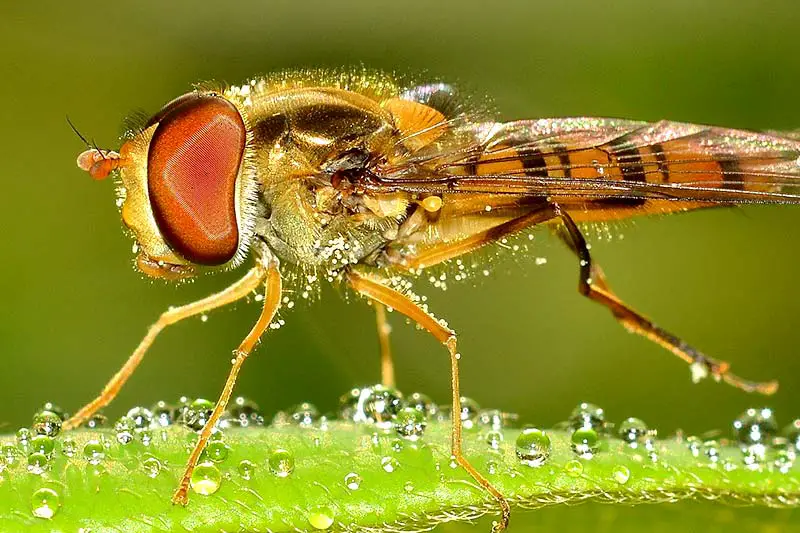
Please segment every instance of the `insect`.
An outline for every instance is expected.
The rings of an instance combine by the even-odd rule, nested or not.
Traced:
[[[126,137],[118,153],[91,147],[79,156],[77,165],[97,179],[116,174],[122,220],[138,241],[137,267],[147,275],[172,281],[241,266],[249,255],[253,264],[238,282],[207,298],[165,311],[151,327],[138,347],[100,394],[65,423],[74,429],[111,401],[134,371],[161,329],[263,290],[263,306],[259,318],[234,353],[232,367],[221,394],[187,462],[185,472],[171,500],[186,505],[191,473],[230,397],[240,368],[273,320],[282,302],[283,282],[289,271],[345,284],[376,306],[384,384],[394,381],[384,308],[391,307],[429,332],[445,346],[451,362],[452,413],[461,413],[456,333],[395,281],[399,276],[416,277],[427,268],[467,254],[487,244],[538,225],[550,226],[579,258],[579,292],[606,307],[625,327],[658,343],[691,365],[695,380],[707,375],[746,391],[773,394],[777,382],[752,382],[731,374],[728,363],[708,357],[650,321],[617,297],[592,259],[579,224],[723,205],[753,203],[800,204],[800,136],[758,133],[664,121],[655,123],[596,118],[547,119],[499,122],[475,110],[448,84],[407,85],[380,73],[301,71],[254,79],[240,86],[202,86],[172,101]],[[508,524],[509,506],[502,494],[462,454],[461,418],[453,415],[451,444],[454,459],[498,501],[501,517],[494,529],[502,530]]]

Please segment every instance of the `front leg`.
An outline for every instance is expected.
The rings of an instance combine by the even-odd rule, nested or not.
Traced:
[[[248,334],[234,352],[235,357],[232,361],[232,366],[222,392],[208,420],[202,429],[197,442],[187,462],[184,473],[177,489],[171,499],[174,504],[186,505],[188,501],[188,490],[190,485],[192,474],[217,422],[224,411],[232,394],[235,383],[242,365],[272,321],[280,305],[282,286],[280,274],[276,263],[271,263],[266,272],[265,289],[265,296],[263,305],[259,318]]]

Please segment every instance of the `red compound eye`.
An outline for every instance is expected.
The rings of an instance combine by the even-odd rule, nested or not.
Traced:
[[[236,181],[244,150],[246,135],[244,123],[237,109],[229,102],[221,97],[209,95],[197,95],[168,105],[169,109],[161,116],[149,146],[147,174],[150,198],[156,222],[167,244],[183,258],[193,263],[204,265],[220,265],[232,260],[238,245],[238,232],[235,207]]]

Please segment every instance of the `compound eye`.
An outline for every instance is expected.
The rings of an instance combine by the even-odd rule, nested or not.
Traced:
[[[238,231],[236,219],[236,182],[246,140],[246,132],[242,117],[234,106],[222,97],[210,95],[198,95],[194,97],[176,100],[160,118],[149,146],[147,171],[149,194],[156,222],[167,244],[180,256],[193,263],[203,265],[221,265],[233,259],[238,246]]]

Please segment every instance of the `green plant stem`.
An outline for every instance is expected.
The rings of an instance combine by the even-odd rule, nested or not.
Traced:
[[[424,529],[442,522],[474,519],[497,510],[496,503],[460,468],[452,466],[449,447],[449,423],[430,423],[422,439],[412,442],[372,427],[334,421],[324,429],[303,429],[295,426],[226,430],[223,438],[228,456],[206,470],[220,475],[217,491],[205,496],[191,491],[188,507],[174,506],[169,502],[195,435],[183,427],[152,430],[150,445],[144,445],[139,434],[126,446],[119,443],[113,430],[79,431],[58,435],[52,457],[41,474],[29,473],[28,458],[11,437],[1,438],[7,465],[0,476],[0,531],[128,532],[172,531],[189,532],[314,530],[328,525],[334,531]],[[559,504],[593,501],[629,504],[671,502],[683,499],[706,499],[718,502],[775,507],[797,507],[800,499],[800,466],[777,467],[771,450],[764,462],[748,468],[738,447],[719,447],[719,459],[714,463],[700,450],[696,456],[681,438],[655,440],[654,456],[641,446],[635,450],[616,438],[601,437],[599,451],[590,459],[580,459],[572,450],[569,432],[549,431],[553,451],[541,467],[532,467],[518,460],[514,445],[520,430],[503,430],[504,440],[496,451],[487,444],[486,429],[465,431],[465,452],[472,462],[512,503],[518,517],[519,510]],[[50,487],[60,500],[44,507],[56,513],[50,518],[35,517],[34,510],[43,507],[34,492]],[[86,443],[95,439],[104,443],[101,455],[83,454]],[[76,452],[69,458],[63,452],[66,437],[74,442]],[[10,444],[20,452],[9,462]],[[207,480],[202,486],[212,492],[216,483]]]

